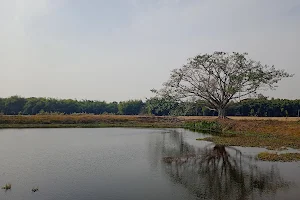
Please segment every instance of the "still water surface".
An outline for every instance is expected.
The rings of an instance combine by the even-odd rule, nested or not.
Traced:
[[[73,200],[87,200],[110,199],[114,200],[167,199],[227,199],[280,199],[300,200],[300,162],[288,163],[258,162],[251,157],[264,149],[254,148],[226,148],[195,139],[205,135],[180,129],[140,129],[118,128],[105,128],[101,129],[12,129],[0,130],[0,184],[12,183],[12,190],[0,190],[0,200],[50,200],[54,199]],[[34,193],[30,190],[34,187],[39,187],[39,191]]]

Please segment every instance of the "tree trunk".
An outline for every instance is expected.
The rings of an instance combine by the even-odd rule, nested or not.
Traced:
[[[219,108],[218,111],[218,118],[225,119],[223,118],[227,118],[226,117],[225,109],[223,108]]]

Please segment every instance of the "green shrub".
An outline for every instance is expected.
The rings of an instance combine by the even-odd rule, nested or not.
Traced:
[[[200,121],[198,122],[188,122],[185,124],[185,128],[196,131],[207,132],[211,132],[218,133],[222,132],[221,125],[216,121]]]

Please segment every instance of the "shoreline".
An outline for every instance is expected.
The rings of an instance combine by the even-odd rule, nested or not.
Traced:
[[[11,116],[0,115],[0,130],[5,129],[40,128],[119,128],[183,128],[193,131],[211,134],[211,136],[200,140],[212,142],[218,145],[249,147],[262,147],[271,150],[279,151],[286,148],[300,149],[300,121],[294,121],[294,119],[290,121],[264,119],[262,120],[248,120],[244,117],[239,119],[226,119],[221,120],[214,117],[174,117],[169,116],[165,117],[155,116],[133,116],[111,115],[39,115],[25,116],[21,115]],[[267,156],[264,154],[263,160],[276,160],[274,155]],[[294,158],[299,161],[300,156],[290,154],[288,158]]]
[[[3,129],[21,129],[32,128],[36,129],[41,128],[185,128],[182,126],[177,126],[163,125],[143,124],[136,125],[134,124],[0,124],[0,130]]]

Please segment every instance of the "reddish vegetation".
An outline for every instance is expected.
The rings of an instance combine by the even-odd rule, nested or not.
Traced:
[[[24,115],[9,116],[5,115],[0,115],[0,124],[97,124],[101,123],[106,124],[116,124],[114,125],[122,124],[124,125],[129,124],[136,125],[143,124],[147,124],[155,126],[158,125],[163,125],[173,127],[178,127],[184,125],[185,122],[210,121],[214,121],[218,120],[221,126],[224,131],[242,132],[261,133],[266,133],[284,135],[289,135],[300,136],[300,121],[295,121],[293,117],[290,121],[278,121],[277,118],[259,118],[260,120],[252,120],[251,116],[248,121],[246,117],[242,117],[239,121],[235,116],[234,120],[219,120],[215,117],[192,117],[170,117],[148,116],[142,116],[110,115],[97,115],[79,114],[77,115],[32,115],[28,116]]]
[[[155,126],[155,125],[175,127],[181,126],[183,124],[183,120],[181,120],[175,117],[165,117],[143,116],[135,116],[113,115],[89,115],[82,114],[78,115],[32,115],[28,116],[24,115],[9,116],[5,115],[0,116],[0,124],[95,124],[120,125],[118,124],[125,125],[135,125],[137,126],[146,124]]]

